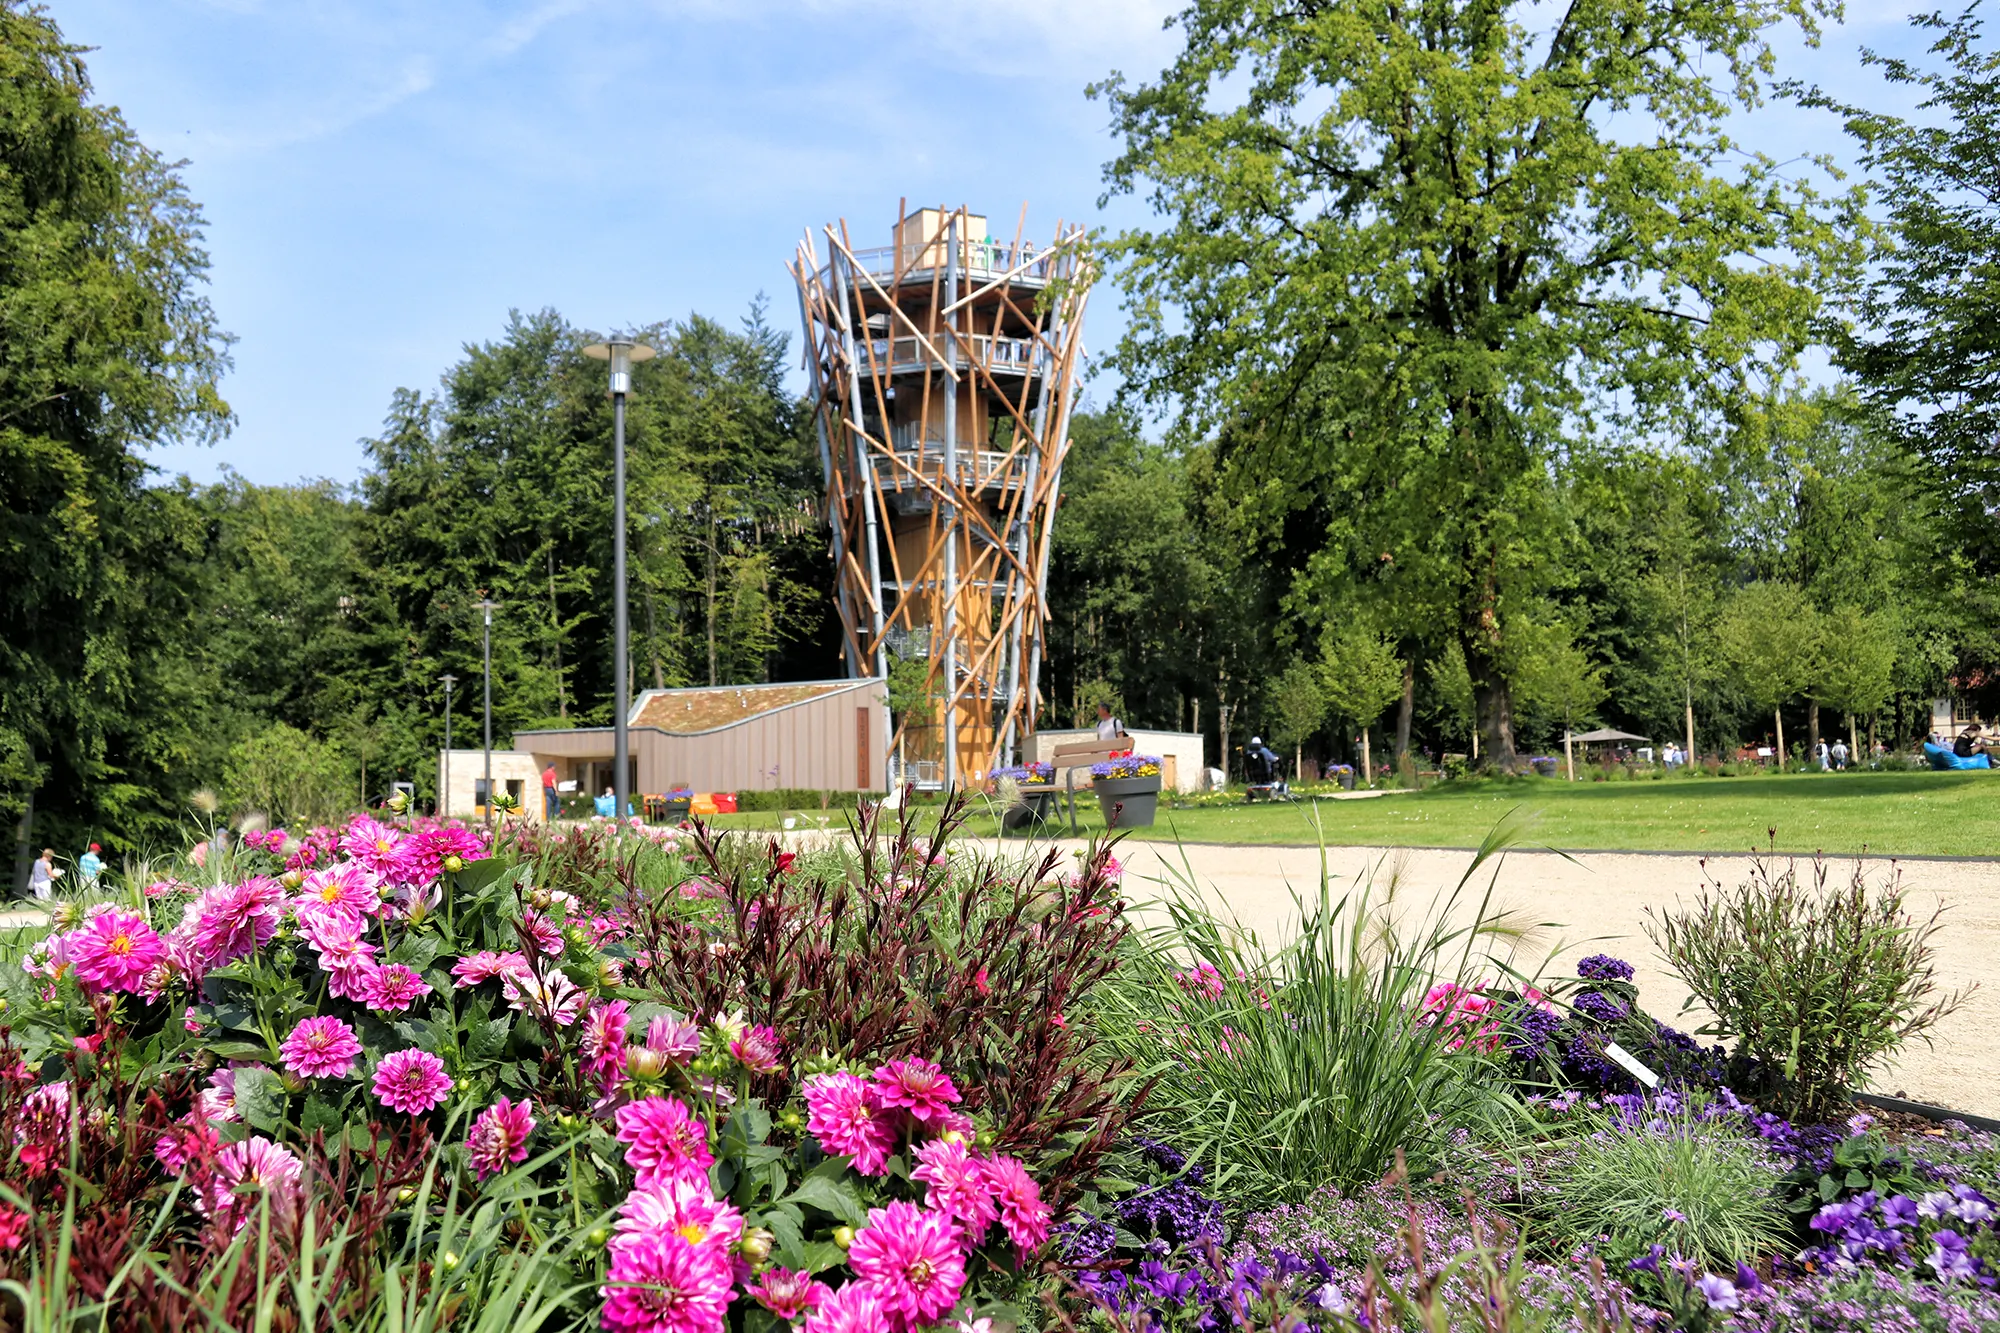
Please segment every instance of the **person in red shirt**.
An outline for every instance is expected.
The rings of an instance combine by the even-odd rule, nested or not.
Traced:
[[[559,804],[557,789],[557,774],[555,765],[551,761],[541,775],[541,779],[545,797],[545,816],[548,821],[554,821],[558,814]]]

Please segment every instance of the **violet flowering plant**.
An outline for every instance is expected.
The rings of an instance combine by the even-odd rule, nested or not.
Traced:
[[[1090,771],[1094,779],[1133,779],[1161,776],[1162,762],[1159,756],[1133,754],[1093,764]]]

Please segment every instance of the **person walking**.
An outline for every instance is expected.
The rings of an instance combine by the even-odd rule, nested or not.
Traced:
[[[1113,715],[1112,709],[1108,703],[1101,702],[1096,705],[1097,717],[1096,734],[1099,739],[1108,740],[1117,738],[1124,730],[1122,720]]]
[[[541,781],[545,796],[545,817],[548,822],[554,823],[559,810],[558,783],[556,768],[552,760],[541,774]]]
[[[1815,762],[1818,769],[1823,772],[1830,771],[1830,757],[1829,748],[1825,740],[1820,740],[1815,747]]]
[[[1834,770],[1843,771],[1848,767],[1850,752],[1844,740],[1836,739],[1831,748],[1831,754]]]
[[[54,881],[58,873],[53,863],[54,849],[44,848],[39,857],[32,865],[29,884],[30,892],[35,899],[46,902],[52,901]]]
[[[101,849],[98,843],[92,842],[77,863],[77,869],[82,878],[83,887],[87,890],[96,888],[103,866],[100,854]]]

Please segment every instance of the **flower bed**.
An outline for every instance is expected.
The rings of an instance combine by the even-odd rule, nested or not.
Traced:
[[[1161,757],[1132,754],[1092,764],[1091,771],[1093,779],[1119,779],[1156,778],[1161,775]]]
[[[123,900],[61,905],[53,928],[7,971],[0,1126],[16,1147],[1,1180],[0,1271],[55,1309],[106,1294],[169,1325],[203,1312],[312,1301],[346,1320],[385,1298],[429,1303],[434,1323],[469,1299],[488,1320],[682,1333],[791,1323],[827,1333],[1018,1315],[1055,1208],[1088,1177],[1123,1117],[1120,1065],[1097,1058],[1063,1013],[1117,959],[1123,928],[1107,854],[1058,877],[1052,863],[1007,877],[992,867],[960,874],[941,841],[920,843],[909,826],[814,864],[774,846],[656,830],[507,831],[498,847],[461,825],[356,819],[342,829],[246,838],[243,851]]]

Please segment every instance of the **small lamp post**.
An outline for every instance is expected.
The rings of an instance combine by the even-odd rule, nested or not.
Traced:
[[[438,677],[444,689],[444,756],[441,789],[439,795],[439,819],[443,820],[449,816],[451,735],[452,712],[451,708],[452,690],[458,678],[449,672]]]
[[[609,362],[609,389],[614,405],[614,573],[615,604],[614,627],[614,820],[622,822],[626,815],[629,798],[629,743],[627,714],[629,709],[626,523],[625,406],[631,387],[631,367],[656,356],[655,349],[630,339],[614,339],[584,347],[586,356]]]
[[[494,794],[491,770],[492,736],[491,644],[492,614],[499,604],[488,597],[473,605],[482,612],[484,628],[483,643],[484,728],[483,735],[485,796],[484,819],[489,828],[493,822]]]

